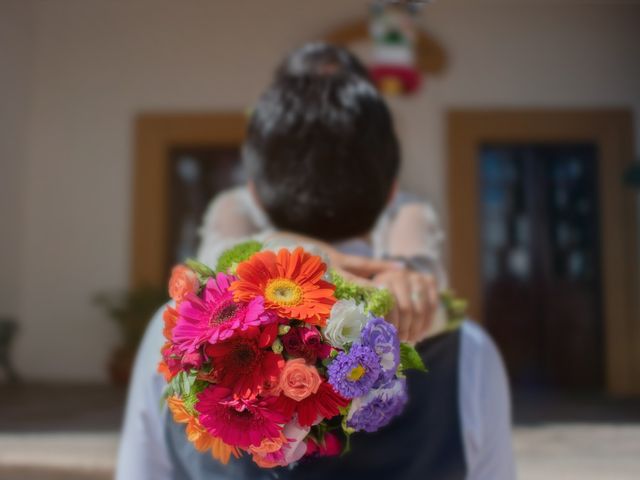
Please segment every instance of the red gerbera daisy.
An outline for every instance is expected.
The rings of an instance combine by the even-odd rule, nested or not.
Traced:
[[[277,379],[285,363],[283,357],[269,349],[263,348],[265,339],[270,336],[261,335],[260,329],[254,327],[242,332],[237,332],[235,336],[225,341],[214,344],[210,344],[205,347],[206,354],[212,359],[213,369],[218,383],[231,389],[233,393],[244,398],[254,396],[262,390],[265,385],[272,385]]]
[[[276,440],[280,438],[283,426],[289,419],[282,412],[273,409],[274,397],[259,401],[255,399],[249,400],[232,397],[229,389],[214,385],[209,387],[199,394],[195,409],[200,413],[199,420],[203,427],[212,435],[218,437],[228,445],[243,448],[258,447],[264,439]]]
[[[276,254],[271,251],[265,251],[254,254],[250,259],[239,264],[237,268],[237,280],[231,284],[230,289],[233,293],[236,302],[246,302],[258,297],[264,297],[266,309],[276,311],[280,317],[298,319],[315,325],[324,326],[335,301],[334,293],[335,287],[322,279],[326,271],[326,265],[320,257],[312,255],[299,247],[292,252],[283,248]]]
[[[281,411],[286,416],[291,416],[296,412],[298,416],[298,422],[301,426],[306,427],[313,425],[321,416],[323,420],[332,418],[340,413],[340,407],[346,407],[351,401],[339,395],[327,381],[320,384],[317,392],[300,401],[296,401],[282,394],[278,399],[274,408]]]

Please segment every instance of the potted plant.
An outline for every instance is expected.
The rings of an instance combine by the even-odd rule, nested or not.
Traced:
[[[112,382],[117,385],[124,385],[128,384],[136,352],[148,323],[159,307],[167,301],[167,296],[164,290],[156,287],[146,286],[126,291],[101,293],[95,296],[95,303],[104,309],[115,322],[121,332],[121,342],[114,349],[109,360],[108,367],[110,377]]]

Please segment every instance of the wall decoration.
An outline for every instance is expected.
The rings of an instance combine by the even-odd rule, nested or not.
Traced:
[[[370,33],[373,44],[370,70],[373,78],[381,91],[388,95],[407,94],[417,91],[422,83],[422,76],[417,64],[415,48],[417,35],[416,16],[417,10],[406,5],[397,3],[390,3],[386,4],[376,3],[371,7]]]
[[[405,95],[418,92],[423,84],[426,75],[439,74],[446,68],[446,55],[444,49],[439,42],[420,26],[418,21],[421,8],[429,1],[401,1],[379,0],[371,4],[370,15],[366,18],[345,24],[335,29],[325,36],[326,41],[347,47],[358,42],[369,42],[371,46],[368,61],[372,76],[381,90],[387,95]]]

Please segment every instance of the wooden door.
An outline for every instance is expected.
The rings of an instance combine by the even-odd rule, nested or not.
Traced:
[[[479,153],[480,185],[481,273],[485,324],[503,352],[513,382],[520,387],[535,388],[599,390],[603,387],[604,369],[600,270],[599,205],[597,178],[597,147],[593,144],[491,143],[482,146]]]
[[[471,317],[486,326],[495,336],[505,355],[509,369],[518,380],[530,385],[597,389],[603,382],[607,391],[616,395],[640,395],[640,317],[638,279],[636,192],[623,185],[623,173],[633,161],[633,121],[630,112],[623,110],[455,110],[448,115],[448,161],[449,251],[451,282],[454,289],[469,300]],[[519,180],[512,180],[510,205],[504,221],[508,225],[504,250],[496,254],[511,257],[510,264],[487,265],[487,236],[482,162],[491,151],[502,152],[515,169]],[[562,240],[563,223],[580,232],[581,241]],[[571,177],[572,162],[566,156],[578,158],[579,175]],[[559,207],[557,193],[568,197],[569,208]],[[590,213],[581,213],[577,201],[589,203]],[[497,275],[489,278],[487,268],[497,268]]]
[[[239,112],[206,113],[150,113],[138,116],[135,126],[135,164],[131,282],[133,287],[148,286],[163,288],[166,284],[170,265],[193,254],[198,241],[198,226],[205,208],[209,201],[216,193],[241,181],[239,173],[239,150],[245,135],[247,116]]]

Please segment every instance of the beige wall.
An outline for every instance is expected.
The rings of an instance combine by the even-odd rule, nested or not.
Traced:
[[[152,110],[243,109],[256,99],[281,53],[300,42],[320,36],[327,29],[362,12],[367,2],[356,0],[325,0],[318,2],[287,0],[215,2],[208,0],[139,0],[123,2],[100,0],[59,0],[33,2],[34,35],[24,40],[34,42],[33,65],[27,82],[15,78],[3,90],[3,98],[29,85],[29,103],[15,108],[18,118],[26,108],[26,162],[6,161],[6,147],[2,147],[2,163],[19,185],[9,197],[26,215],[0,214],[23,225],[11,234],[1,253],[11,267],[0,273],[0,285],[12,284],[16,271],[21,272],[17,294],[4,294],[0,307],[18,309],[24,330],[16,351],[21,371],[30,378],[104,380],[106,356],[118,338],[112,324],[90,304],[90,296],[98,290],[126,286],[128,274],[131,189],[131,126],[135,113]],[[427,79],[427,88],[421,96],[393,101],[405,154],[404,184],[410,189],[430,197],[441,211],[445,208],[444,111],[451,107],[484,106],[628,106],[640,114],[639,6],[609,5],[587,6],[572,2],[442,0],[426,9],[425,24],[442,42],[450,55],[450,67],[442,77]],[[18,45],[16,65],[29,56],[26,48]],[[0,63],[17,52],[0,49]],[[8,134],[0,131],[5,146]],[[2,222],[3,237],[9,226]]]
[[[32,60],[32,33],[29,5],[23,2],[0,2],[0,93],[0,164],[0,317],[8,316],[13,317],[19,314],[21,286],[23,281],[20,259],[23,251],[22,242],[24,236],[25,180],[25,148],[26,144],[25,131],[27,118],[29,85],[31,79],[30,72]]]

